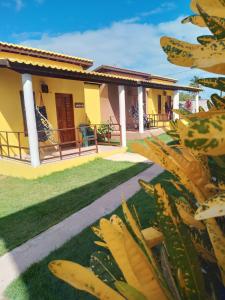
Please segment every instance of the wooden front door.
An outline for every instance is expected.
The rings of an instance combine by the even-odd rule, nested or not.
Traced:
[[[75,128],[74,130],[75,125],[74,120],[73,99],[71,94],[56,94],[56,107],[57,115],[58,129],[62,129],[59,132],[60,143],[68,143],[64,145],[65,147],[74,146],[76,145],[74,141],[75,141]],[[69,143],[69,142],[73,142],[74,143]]]

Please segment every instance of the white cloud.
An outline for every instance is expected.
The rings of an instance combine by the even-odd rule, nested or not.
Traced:
[[[36,3],[40,5],[44,3],[45,0],[35,0]]]
[[[16,10],[19,11],[23,8],[24,4],[22,0],[15,0]]]
[[[172,2],[163,2],[157,7],[151,10],[143,12],[134,17],[127,19],[126,19],[121,22],[126,23],[133,23],[137,22],[142,21],[148,17],[154,15],[167,12],[175,9],[176,7],[176,5]]]
[[[4,1],[0,1],[0,5],[3,7],[7,8],[11,8],[13,7],[18,11],[20,11],[24,6],[24,1],[22,0],[2,0]]]
[[[203,72],[196,70],[192,70],[172,65],[167,60],[165,55],[160,46],[160,37],[164,35],[172,36],[187,41],[194,42],[196,36],[208,33],[205,29],[196,27],[190,24],[184,26],[180,23],[182,16],[173,21],[161,23],[157,25],[147,23],[143,24],[138,23],[134,20],[129,22],[117,22],[108,27],[96,30],[91,30],[83,32],[75,32],[67,33],[55,36],[50,36],[46,33],[39,39],[32,39],[21,42],[23,44],[40,48],[69,54],[94,59],[95,65],[106,64],[128,68],[160,75],[165,75],[177,78],[181,84],[189,84],[189,80],[195,75],[202,75]],[[210,76],[207,72],[204,76]]]

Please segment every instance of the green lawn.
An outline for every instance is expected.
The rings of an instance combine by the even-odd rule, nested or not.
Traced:
[[[134,140],[128,140],[127,143],[128,152],[133,152],[131,148],[132,144],[137,143],[142,144],[146,143],[144,141],[144,139],[138,139]],[[168,134],[164,133],[160,135],[159,134],[158,138],[163,141],[167,143],[172,142],[170,141],[174,141],[173,140]],[[151,140],[151,137],[146,138],[150,140]]]
[[[60,172],[38,179],[32,181],[28,180],[8,177],[0,177],[0,255],[12,249],[57,223],[89,204],[118,185],[146,169],[150,165],[144,164],[137,164],[126,162],[115,162],[99,159],[75,168]]]
[[[11,300],[64,300],[62,299],[71,300],[89,300],[96,299],[88,294],[74,289],[68,285],[57,279],[50,273],[47,266],[50,261],[57,259],[65,259],[75,261],[85,266],[89,266],[89,259],[91,254],[95,251],[99,249],[93,242],[97,239],[89,227],[72,239],[59,249],[55,251],[39,263],[33,265],[19,278],[9,286],[6,292],[6,296]],[[142,190],[129,199],[129,205],[135,205],[139,216],[141,216],[141,224],[143,228],[147,227],[153,223],[155,214],[153,200]],[[170,179],[171,177],[170,173],[165,172],[153,180],[153,182],[161,182],[165,179]],[[115,213],[121,216],[121,207],[114,212]],[[167,185],[168,191],[175,193],[175,191]]]

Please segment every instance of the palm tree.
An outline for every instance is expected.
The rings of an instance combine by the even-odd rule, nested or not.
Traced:
[[[197,76],[195,76],[190,80],[190,84],[189,85],[193,87],[200,88],[201,86],[198,82],[198,80],[201,78]]]

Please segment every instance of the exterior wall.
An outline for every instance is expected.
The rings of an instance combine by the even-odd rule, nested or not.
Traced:
[[[84,82],[79,81],[67,80],[43,77],[33,76],[33,88],[35,95],[36,104],[40,105],[40,83],[43,82],[48,85],[49,93],[42,93],[42,97],[47,110],[48,119],[54,129],[58,129],[57,121],[55,97],[55,93],[59,93],[72,94],[73,99],[74,115],[75,127],[79,127],[79,125],[89,122],[100,122],[100,108],[98,104],[99,102],[99,87],[95,85],[87,85],[85,90]],[[10,131],[17,132],[19,131],[24,132],[23,116],[22,111],[20,95],[20,91],[22,91],[22,86],[21,75],[15,72],[5,69],[0,69],[0,131]],[[18,138],[17,134],[9,134],[9,144],[18,146]],[[28,148],[28,138],[21,133],[21,145]],[[84,103],[86,99],[86,107],[88,115],[86,113],[85,108],[75,108],[75,102]],[[13,156],[19,154],[17,149],[10,150],[10,154]],[[3,147],[4,154],[7,154],[7,149]],[[2,135],[2,139],[4,140],[6,135]],[[23,153],[28,151],[22,151]]]
[[[45,77],[33,76],[33,87],[36,97],[36,104],[39,105],[40,101],[40,83],[43,82],[48,85],[49,93],[43,93],[42,95],[47,111],[48,119],[52,126],[56,129],[58,128],[56,110],[55,94],[58,93],[68,94],[72,94],[74,111],[74,117],[75,127],[77,127],[81,124],[89,122],[87,116],[85,112],[85,106],[84,104],[84,108],[75,108],[75,103],[77,102],[86,104],[85,103],[84,87],[84,83],[80,81],[69,80],[50,78]]]
[[[45,59],[44,58],[32,57],[30,56],[13,53],[5,52],[0,52],[0,58],[3,59],[11,59],[9,58],[13,59],[25,61],[34,63],[38,63],[45,64],[51,66],[70,68],[76,70],[83,70],[82,66],[77,65],[69,63],[56,61]]]
[[[163,90],[153,89],[147,89],[146,94],[147,92],[147,114],[158,114],[158,95],[161,95],[162,103],[162,108],[161,113],[164,114],[165,112],[165,106],[166,98],[167,96],[171,96],[173,100],[174,91],[166,91],[166,96],[164,95],[163,94],[164,91]]]
[[[22,86],[21,83],[21,77],[18,73],[4,69],[0,69],[0,83],[1,81],[0,88],[0,131],[12,131],[16,132],[20,131],[24,131],[24,130],[21,105],[19,92]],[[18,136],[15,134],[9,134],[8,137],[9,144],[18,146]],[[28,142],[26,137],[22,133],[21,137],[21,141],[24,146],[28,146]],[[2,143],[6,143],[6,134],[1,134]],[[18,150],[14,149],[11,149],[10,152],[11,155],[18,154]],[[3,153],[7,155],[7,149],[3,146]]]
[[[167,80],[160,79],[156,78],[152,78],[151,81],[151,82],[156,83],[170,85],[174,85],[174,82]]]
[[[85,99],[85,109],[87,117],[87,118],[91,124],[99,124],[101,123],[101,119],[100,100],[100,89],[99,85],[93,84],[89,84],[85,83],[84,87]]]
[[[114,123],[120,124],[119,123],[119,104],[118,85],[109,84],[107,85],[102,85],[100,90],[101,90],[100,94],[101,104],[101,120],[103,123],[108,121],[110,120]],[[131,107],[136,105],[138,97],[137,92],[137,88],[133,87],[125,87],[125,91],[126,111],[126,123],[128,128],[131,127],[131,129],[134,125],[130,112]]]
[[[119,102],[118,87],[117,85],[109,84],[103,84],[100,88],[101,117],[101,121],[102,123],[106,122],[110,120],[114,123],[118,123],[119,125]]]

